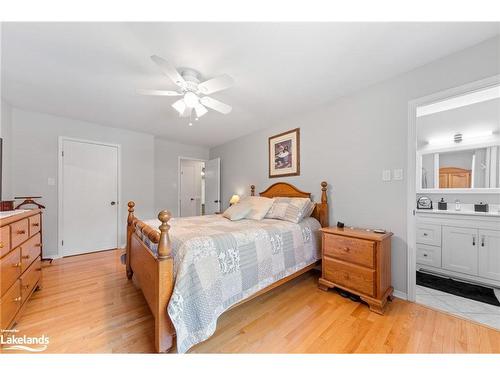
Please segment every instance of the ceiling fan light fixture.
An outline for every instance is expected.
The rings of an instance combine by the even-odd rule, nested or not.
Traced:
[[[197,103],[194,108],[196,113],[197,119],[201,117],[207,113],[208,111],[202,104],[198,103]]]
[[[172,106],[181,116],[185,111],[187,106],[186,105],[185,101],[182,99],[180,99],[172,104]]]
[[[184,98],[185,105],[190,108],[195,108],[199,103],[199,97],[194,93],[190,91],[189,91],[185,93]]]

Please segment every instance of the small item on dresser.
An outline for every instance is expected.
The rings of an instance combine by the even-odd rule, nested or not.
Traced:
[[[19,197],[15,197],[15,199],[24,199],[24,201],[17,205],[16,208],[17,209],[21,208],[22,206],[29,205],[33,205],[40,209],[45,209],[45,206],[35,201],[34,199],[40,199],[43,197],[39,196],[23,196]]]
[[[432,201],[429,197],[425,196],[422,196],[418,198],[417,203],[417,209],[431,209],[433,208]]]
[[[337,223],[337,227],[340,228],[344,228],[344,226],[345,226],[343,222],[338,221]]]
[[[14,200],[4,200],[0,201],[0,211],[10,211],[14,210]]]
[[[441,201],[438,202],[438,210],[447,210],[447,202],[444,201],[444,198],[441,198]]]
[[[384,234],[387,232],[383,229],[374,229],[373,232],[376,233],[380,234]]]
[[[489,205],[486,203],[481,202],[478,204],[474,204],[474,211],[477,212],[488,212],[489,210]]]

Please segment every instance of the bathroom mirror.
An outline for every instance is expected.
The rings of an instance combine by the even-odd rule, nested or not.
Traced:
[[[440,192],[471,193],[500,192],[500,88],[497,86],[467,94],[417,108],[417,167],[416,172],[417,192]]]

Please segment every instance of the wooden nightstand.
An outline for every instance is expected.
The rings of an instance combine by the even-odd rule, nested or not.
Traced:
[[[321,229],[322,235],[322,276],[319,280],[319,287],[325,291],[329,288],[336,287],[360,296],[362,300],[369,304],[370,310],[383,315],[385,306],[388,300],[392,300],[393,287],[391,285],[391,239],[392,233],[379,234],[361,229],[329,227]]]

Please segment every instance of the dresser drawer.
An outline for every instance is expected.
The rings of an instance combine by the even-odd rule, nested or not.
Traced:
[[[21,253],[22,271],[23,273],[35,259],[41,255],[41,237],[39,233],[27,241],[21,246]]]
[[[29,226],[29,236],[32,236],[37,233],[40,232],[41,222],[41,216],[42,215],[38,214],[28,218]]]
[[[24,302],[31,292],[36,284],[41,278],[41,261],[39,256],[21,276],[21,284],[22,304]]]
[[[24,219],[17,222],[11,224],[11,245],[13,249],[29,238],[28,219]]]
[[[367,240],[334,235],[324,234],[323,237],[323,251],[324,255],[352,263],[356,263],[367,267],[374,268],[375,264],[375,242]]]
[[[375,296],[375,272],[374,270],[336,260],[328,257],[323,257],[323,277],[327,280],[332,282],[341,287],[345,287],[369,296]]]
[[[423,265],[427,265],[440,268],[442,266],[441,259],[441,247],[419,244],[417,244],[416,249],[417,250],[416,259],[417,263]]]
[[[417,223],[416,240],[417,243],[436,246],[441,246],[441,227],[440,225],[421,223]]]
[[[12,251],[6,256],[0,260],[0,274],[1,282],[0,287],[2,297],[19,277],[21,274],[21,267],[20,248],[17,248]]]
[[[9,252],[11,248],[10,233],[10,226],[8,225],[1,228],[0,229],[0,258],[2,257]]]
[[[0,302],[0,312],[1,316],[0,329],[7,329],[9,325],[18,311],[21,306],[21,302],[22,298],[21,295],[20,280],[17,280],[5,294],[1,297]]]

